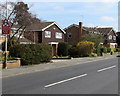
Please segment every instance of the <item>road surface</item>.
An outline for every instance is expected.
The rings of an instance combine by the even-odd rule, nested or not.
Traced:
[[[112,58],[110,58],[103,60],[86,63],[72,66],[61,68],[52,69],[45,71],[29,73],[30,74],[24,74],[16,76],[8,77],[2,79],[3,89],[3,94],[118,94],[118,58],[116,57]],[[75,60],[68,63],[78,63],[81,62],[77,60],[76,62]]]

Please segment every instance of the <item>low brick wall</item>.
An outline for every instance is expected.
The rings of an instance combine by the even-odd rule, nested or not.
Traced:
[[[2,64],[0,62],[0,69],[2,69]]]
[[[7,67],[8,69],[13,68],[17,68],[21,66],[21,64],[20,59],[15,59],[17,60],[7,61]],[[0,68],[2,68],[3,63],[2,65],[0,62]]]

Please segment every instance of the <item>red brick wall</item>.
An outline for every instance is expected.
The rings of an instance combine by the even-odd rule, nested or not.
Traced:
[[[21,66],[21,62],[19,58],[18,60],[11,61],[13,62],[8,61],[6,67],[7,65],[8,70],[10,68],[17,68]],[[0,64],[0,68],[2,69],[3,68],[3,64],[1,62]]]
[[[35,36],[35,41],[37,44],[38,40],[38,32],[35,32],[35,33],[31,31],[27,31],[29,32],[24,32],[24,37],[34,42],[34,36]],[[40,31],[39,30],[39,32],[40,32]],[[35,35],[34,35],[34,34],[35,34]]]
[[[50,27],[49,28],[42,32],[40,31],[36,31],[35,34],[35,42],[38,43],[43,43],[56,42],[64,42],[65,35],[64,37],[65,34],[55,25],[54,25]],[[33,32],[31,31],[27,32],[24,32],[24,34],[25,38],[26,38],[34,42],[34,30]],[[51,38],[45,38],[45,31],[50,31],[51,33]],[[58,39],[55,37],[56,33],[57,32],[63,33],[62,34],[62,39]],[[38,38],[39,40],[41,38],[41,39],[39,42]],[[40,35],[41,34],[43,35]],[[39,38],[38,37],[39,35]],[[40,36],[41,36],[42,37],[40,37]]]
[[[88,31],[86,31],[82,29],[82,32],[80,31],[80,28],[73,26],[65,30],[66,31],[66,35],[65,36],[66,36],[65,41],[68,42],[68,43],[73,45],[77,43],[82,40],[82,37],[83,35],[88,34]],[[71,38],[68,38],[69,31],[71,34],[73,36]],[[81,32],[80,34],[79,32]]]
[[[49,28],[42,32],[42,43],[56,42],[64,42],[64,38],[65,34],[55,25],[54,25],[50,27]],[[45,31],[50,31],[51,33],[51,38],[45,38]],[[56,32],[58,32],[62,33],[62,39],[57,39],[56,36]]]
[[[65,30],[66,32],[66,40],[65,38],[66,42],[68,42],[70,44],[74,45],[75,44],[78,42],[79,42],[79,28],[74,26],[71,27]],[[71,38],[68,38],[68,34],[71,33]]]

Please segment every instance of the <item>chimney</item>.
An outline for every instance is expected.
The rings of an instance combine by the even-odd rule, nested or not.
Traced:
[[[79,41],[83,40],[82,39],[82,22],[79,22]]]

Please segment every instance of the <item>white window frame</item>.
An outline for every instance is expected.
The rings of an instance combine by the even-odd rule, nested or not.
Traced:
[[[116,36],[113,36],[113,40],[116,40]]]
[[[62,33],[58,32],[56,32],[56,36],[55,34],[56,39],[62,39]],[[59,37],[58,35],[59,33]]]
[[[49,31],[45,31],[45,38],[51,38],[51,32]]]
[[[73,38],[72,37],[72,33],[70,31],[68,34],[68,38]],[[71,37],[70,36],[71,34]]]
[[[111,40],[112,39],[112,35],[109,35],[108,39]]]

